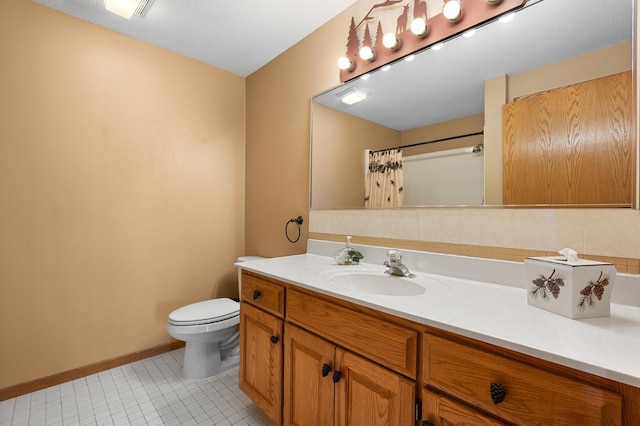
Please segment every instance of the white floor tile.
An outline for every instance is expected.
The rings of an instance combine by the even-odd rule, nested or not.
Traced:
[[[182,364],[184,349],[180,349],[79,379],[5,401],[0,401],[0,426],[95,426],[203,426],[207,425],[224,426],[274,425],[238,388],[238,368],[229,370],[207,379],[189,380],[182,377]]]

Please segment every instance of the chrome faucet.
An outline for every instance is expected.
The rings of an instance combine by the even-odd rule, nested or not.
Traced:
[[[387,252],[388,260],[382,264],[388,268],[385,273],[392,275],[411,278],[417,277],[409,271],[406,265],[402,264],[402,256],[400,252],[396,250],[390,250]]]

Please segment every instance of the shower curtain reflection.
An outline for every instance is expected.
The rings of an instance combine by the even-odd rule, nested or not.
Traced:
[[[404,194],[403,190],[404,180],[402,165],[402,149],[393,149],[381,151],[369,151],[368,163],[365,186],[365,208],[378,207],[399,207],[404,205]]]

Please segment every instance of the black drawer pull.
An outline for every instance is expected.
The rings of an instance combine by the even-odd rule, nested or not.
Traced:
[[[424,426],[433,426],[435,425],[431,422],[427,420],[423,421],[422,421],[421,425]]]
[[[259,290],[255,290],[253,293],[253,299],[255,300],[259,298],[261,296],[261,292]]]
[[[342,377],[342,373],[339,371],[334,371],[333,378],[333,383],[335,383],[339,382]]]
[[[325,363],[322,367],[322,377],[326,377],[330,373],[332,369],[330,365]]]
[[[279,338],[276,336],[271,336],[270,340],[272,344],[277,344],[279,342]]]
[[[507,393],[506,389],[502,384],[496,383],[491,383],[490,388],[491,396],[493,403],[497,405],[505,400]]]

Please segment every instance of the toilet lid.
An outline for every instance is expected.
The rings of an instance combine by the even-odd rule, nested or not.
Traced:
[[[185,306],[174,311],[169,314],[169,322],[175,325],[194,325],[222,321],[232,318],[239,315],[239,303],[228,298],[219,298],[195,303]]]

